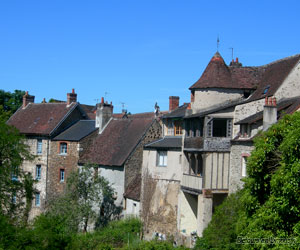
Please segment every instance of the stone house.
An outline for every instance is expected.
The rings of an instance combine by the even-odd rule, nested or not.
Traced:
[[[35,160],[30,162],[26,161],[20,167],[25,171],[31,173],[33,177],[37,182],[34,187],[36,191],[29,219],[33,218],[44,210],[47,201],[53,193],[60,191],[70,170],[65,168],[68,161],[74,162],[77,160],[70,159],[70,155],[76,159],[77,147],[71,143],[66,141],[57,141],[53,139],[72,124],[82,120],[91,119],[93,106],[83,105],[77,102],[77,95],[73,89],[72,93],[67,93],[67,102],[51,103],[34,103],[34,96],[29,95],[27,91],[23,98],[23,105],[11,117],[7,123],[17,128],[21,134],[25,135],[26,141],[31,153],[36,156]],[[50,176],[55,178],[56,186],[53,190],[49,189],[55,180],[49,179]],[[57,164],[62,168],[57,168]]]
[[[161,231],[166,234],[174,234],[176,230],[182,235],[188,237],[195,232],[200,236],[211,219],[214,208],[222,202],[229,192],[233,192],[242,185],[241,178],[246,174],[243,165],[253,149],[252,139],[264,125],[269,126],[283,114],[279,112],[291,113],[299,108],[298,102],[300,77],[300,55],[285,58],[263,66],[255,67],[244,67],[237,60],[231,62],[228,67],[221,56],[218,51],[212,58],[198,81],[190,87],[191,95],[191,103],[183,118],[183,136],[181,151],[182,156],[181,165],[175,168],[169,167],[168,176],[177,175],[180,187],[177,199],[167,192],[163,193],[165,200],[171,200],[173,207],[177,206],[177,229]],[[145,157],[143,165],[148,172],[155,167],[155,163]],[[145,148],[144,155],[148,153],[149,149]],[[171,156],[168,155],[168,162],[172,161]],[[268,104],[262,106],[266,99]],[[151,234],[151,227],[149,227],[149,234]],[[276,99],[278,104],[274,104]],[[155,204],[150,206],[155,208]]]
[[[144,222],[145,231],[144,229],[145,236],[148,240],[155,233],[160,233],[164,235],[177,233],[178,201],[182,171],[181,169],[182,157],[182,149],[183,119],[189,104],[179,105],[179,97],[170,96],[169,101],[169,113],[162,116],[162,121],[163,133],[161,138],[145,145],[143,155],[142,180],[142,203],[141,216]]]
[[[79,166],[88,163],[98,166],[97,170],[99,174],[107,179],[115,190],[116,199],[115,204],[123,207],[123,214],[139,216],[140,210],[140,199],[142,162],[143,146],[147,143],[161,136],[161,126],[157,118],[154,113],[146,113],[130,115],[114,116],[112,112],[112,106],[103,102],[97,107],[96,120],[96,126],[99,126],[96,132],[88,137],[88,146],[80,152],[79,162]]]

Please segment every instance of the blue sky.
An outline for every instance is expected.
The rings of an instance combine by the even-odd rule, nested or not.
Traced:
[[[66,93],[75,88],[80,103],[93,105],[103,96],[114,104],[115,112],[121,112],[122,102],[131,113],[153,111],[156,101],[163,111],[168,109],[168,99],[170,95],[180,96],[180,103],[189,102],[190,98],[189,88],[201,75],[209,61],[217,49],[216,42],[219,34],[220,40],[219,51],[228,64],[231,59],[231,47],[234,47],[234,55],[246,66],[256,66],[265,64],[278,59],[300,53],[299,13],[300,9],[300,1],[262,1],[251,1],[151,0],[109,0],[105,1],[97,0],[73,1],[61,0],[42,1],[4,0],[0,2],[0,88],[10,92],[16,89],[27,90],[36,97],[36,102],[41,102],[44,97],[48,100],[52,98],[66,100]]]

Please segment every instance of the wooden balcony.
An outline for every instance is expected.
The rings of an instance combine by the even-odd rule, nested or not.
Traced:
[[[202,190],[202,177],[200,176],[185,174],[184,173],[182,179],[181,184],[181,188],[189,190],[199,192]]]

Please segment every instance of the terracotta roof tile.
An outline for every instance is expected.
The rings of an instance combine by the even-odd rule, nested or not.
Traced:
[[[276,91],[293,68],[300,59],[300,55],[291,56],[271,63],[266,65],[255,67],[227,66],[220,54],[217,52],[212,58],[198,81],[189,88],[192,90],[202,88],[220,88],[243,89],[257,89],[250,98],[252,100],[260,99],[266,96],[272,96]],[[266,94],[264,94],[264,90],[269,86],[269,88]]]
[[[112,119],[102,133],[97,135],[90,144],[90,146],[80,154],[80,163],[92,163],[101,165],[112,166],[122,166],[130,154],[134,149],[138,143],[152,123],[153,119],[129,119]]]
[[[257,85],[259,81],[261,76],[261,70],[257,67],[230,67],[226,65],[221,55],[217,52],[212,58],[205,70],[198,81],[190,87],[190,89],[207,88],[220,88],[243,89],[254,89]]]
[[[263,71],[263,75],[257,88],[257,89],[250,98],[249,100],[255,100],[274,95],[277,90],[291,71],[295,66],[300,59],[300,54],[285,58],[260,67]],[[264,91],[265,91],[268,86],[268,90],[264,95]]]
[[[30,103],[24,108],[19,108],[13,116],[8,120],[7,124],[14,126],[23,134],[29,134],[50,135],[50,134],[67,114],[79,104],[77,103],[73,103],[69,106],[65,103],[43,103],[39,104],[35,103]]]

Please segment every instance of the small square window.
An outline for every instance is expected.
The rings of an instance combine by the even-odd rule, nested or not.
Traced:
[[[60,169],[60,182],[64,182],[65,178],[65,170],[64,169]]]
[[[67,143],[63,142],[61,142],[60,145],[60,154],[67,154]]]
[[[158,151],[157,154],[157,166],[164,167],[168,166],[167,165],[167,151]]]
[[[40,207],[40,193],[36,193],[35,196],[35,206]]]
[[[37,141],[37,154],[42,154],[42,141],[43,140],[39,139]]]
[[[41,178],[41,165],[36,165],[36,180],[40,180]]]

